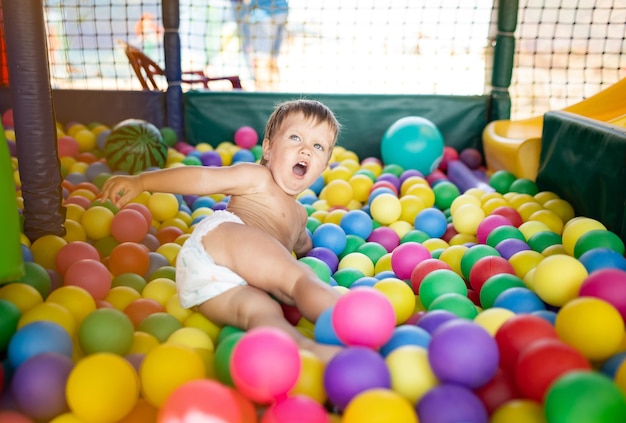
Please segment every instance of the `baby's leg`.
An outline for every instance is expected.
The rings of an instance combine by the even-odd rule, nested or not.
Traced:
[[[320,280],[310,267],[298,261],[276,240],[258,228],[234,223],[226,223],[219,226],[204,237],[203,242],[206,250],[214,259],[216,263],[228,267],[246,280],[249,285],[271,294],[285,303],[295,305],[306,319],[315,322],[322,312],[336,303],[340,293],[328,284]]]
[[[336,346],[318,344],[301,333],[285,319],[280,305],[263,290],[247,285],[232,288],[200,305],[199,310],[203,315],[213,322],[219,325],[230,325],[246,330],[258,327],[275,327],[285,332],[295,340],[300,349],[308,350],[315,354],[326,363],[341,349]]]

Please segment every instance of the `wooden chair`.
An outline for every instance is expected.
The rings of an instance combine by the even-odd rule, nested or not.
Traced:
[[[122,46],[131,66],[132,67],[144,90],[160,90],[154,78],[154,75],[165,76],[164,70],[144,53],[140,49],[133,46],[122,40],[116,42]],[[228,81],[233,89],[242,89],[241,81],[239,76],[207,77],[203,71],[184,71],[182,77],[181,82],[189,84],[201,84],[205,89],[209,89],[209,82],[216,81]]]

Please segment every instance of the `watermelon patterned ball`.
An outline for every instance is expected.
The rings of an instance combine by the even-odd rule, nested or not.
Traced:
[[[143,120],[132,119],[120,123],[112,130],[106,141],[105,148],[105,157],[110,168],[114,171],[120,170],[128,172],[130,174],[137,174],[149,168],[154,167],[162,168],[165,164],[167,156],[168,148],[164,141],[161,132],[152,124]]]

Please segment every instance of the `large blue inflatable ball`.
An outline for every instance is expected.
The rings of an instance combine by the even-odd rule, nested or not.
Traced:
[[[393,164],[401,166],[405,170],[413,169],[420,171],[425,177],[437,169],[443,157],[444,147],[444,140],[437,126],[426,118],[415,116],[408,116],[400,119],[393,123],[384,133],[381,142],[381,156],[385,164]]]

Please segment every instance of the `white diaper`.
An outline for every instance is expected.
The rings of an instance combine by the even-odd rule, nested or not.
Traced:
[[[189,308],[201,304],[233,287],[245,285],[246,281],[240,276],[231,270],[223,266],[215,264],[214,260],[206,251],[202,243],[202,239],[207,233],[223,223],[230,222],[243,224],[242,220],[230,211],[218,210],[202,219],[196,226],[190,236],[185,242],[177,255],[176,268],[176,279],[179,301],[184,308]]]

